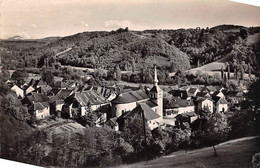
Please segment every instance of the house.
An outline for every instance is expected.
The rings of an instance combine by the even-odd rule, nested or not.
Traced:
[[[196,104],[196,110],[197,112],[201,110],[207,109],[207,107],[212,114],[214,111],[214,105],[212,100],[208,98],[200,97],[199,97],[195,100]]]
[[[38,86],[34,91],[34,92],[39,93],[46,94],[47,96],[48,92],[49,94],[52,89],[52,87],[48,85],[40,85],[42,86]]]
[[[24,85],[23,87],[24,93],[24,95],[27,95],[35,90],[32,86],[28,85]]]
[[[55,83],[54,87],[58,89],[67,89],[72,88],[71,85],[68,84],[62,81],[59,81]],[[72,83],[72,85],[73,85],[73,84]]]
[[[46,86],[48,84],[46,82],[41,79],[40,80],[34,81],[31,82],[33,83],[29,85],[31,85],[36,89],[42,86]]]
[[[22,104],[28,105],[29,106],[37,102],[49,102],[50,98],[49,100],[49,97],[43,94],[32,92],[30,93],[32,94],[25,96],[25,98],[21,100]]]
[[[28,78],[26,80],[26,84],[29,84],[32,80],[35,81],[42,79],[40,78],[42,77],[38,74],[29,73],[28,76]]]
[[[158,85],[156,66],[155,68],[154,85],[151,90],[148,91],[148,93],[142,89],[133,91],[124,92],[117,95],[116,98],[111,101],[112,105],[112,112],[111,117],[117,117],[117,118],[121,116],[126,112],[131,111],[141,103],[145,103],[160,116],[160,119],[164,118],[163,117],[163,91]]]
[[[196,97],[202,97],[207,98],[211,98],[211,95],[209,90],[205,87],[203,88],[202,88],[200,92],[197,93]]]
[[[198,115],[194,112],[186,112],[188,113],[183,113],[176,116],[175,119],[176,119],[175,121],[175,125],[178,126],[179,126],[186,122],[190,124],[194,122],[194,121],[198,119]]]
[[[53,96],[48,97],[50,98],[51,113],[55,113],[62,110],[62,108],[65,103],[65,101],[63,101],[73,93],[75,92],[73,90],[63,89],[64,90],[59,90],[57,94]]]
[[[23,89],[16,85],[13,85],[11,88],[11,90],[15,92],[18,98],[24,98],[24,93]]]
[[[167,93],[171,91],[172,90],[178,90],[179,89],[178,86],[171,86],[167,87],[163,89],[165,93],[166,91]]]
[[[170,94],[175,97],[178,97],[182,99],[189,99],[192,97],[189,97],[188,92],[185,90],[181,90],[177,89],[179,90],[172,90],[168,92]]]
[[[222,91],[215,91],[211,96],[212,98],[215,97],[225,98],[225,96]]]
[[[37,120],[38,119],[43,119],[49,116],[50,116],[50,107],[48,103],[46,102],[36,102],[34,103],[28,107],[28,111],[30,114],[35,116]]]
[[[37,93],[32,92],[31,95],[27,95],[21,102],[26,105],[28,106],[28,110],[30,113],[30,114],[35,116],[37,120],[38,119],[42,119],[45,118],[50,115],[50,111],[49,98],[45,95]]]
[[[178,98],[173,98],[172,100],[168,101],[164,101],[164,118],[173,118],[179,114],[181,114],[191,112],[195,112],[195,106],[193,102],[194,101],[189,100],[185,100]]]
[[[78,111],[78,113],[77,115],[83,116],[87,113],[91,111],[103,110],[102,109],[102,107],[108,105],[109,105],[109,102],[103,97],[99,95],[95,92],[91,90],[86,90],[88,91],[76,92],[75,92],[65,99],[65,103],[62,108],[62,111],[71,115],[69,116],[72,117],[72,109],[74,109]]]
[[[192,87],[188,89],[188,93],[189,97],[196,97],[197,95],[197,94],[201,91],[197,88]]]
[[[107,120],[104,124],[104,127],[107,127],[113,129],[115,131],[119,131],[119,126],[117,120],[117,118],[115,117],[113,118],[111,118]]]
[[[214,102],[215,106],[215,112],[223,112],[223,113],[227,111],[228,109],[228,104],[229,104],[226,100],[225,98],[219,97],[213,97]]]
[[[210,92],[208,93],[212,94],[216,91],[217,91],[216,87],[212,86],[208,86],[204,87]]]
[[[95,86],[91,88],[93,90],[97,92],[97,94],[98,94],[104,97],[109,101],[113,100],[116,96],[116,92],[113,90],[105,87]]]
[[[118,119],[119,125],[119,129],[120,131],[124,131],[126,127],[133,118],[136,118],[143,119],[144,116],[144,119],[150,129],[153,130],[153,129],[158,127],[159,125],[158,119],[162,116],[160,116],[145,103],[139,103],[132,111],[125,113],[119,118]]]

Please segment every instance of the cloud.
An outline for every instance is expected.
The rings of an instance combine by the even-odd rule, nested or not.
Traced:
[[[106,27],[114,28],[115,27],[129,27],[133,26],[132,22],[127,20],[121,20],[123,21],[115,20],[107,20],[109,21],[105,21],[104,23]]]
[[[30,26],[34,28],[35,28],[39,27],[35,24],[31,24]]]
[[[74,24],[74,26],[81,26],[88,27],[89,25],[83,21],[79,21],[81,22]]]
[[[132,21],[126,20],[108,20],[104,22],[105,27],[110,28],[123,28],[127,27],[132,30],[142,30],[149,29],[149,27],[141,24],[130,22]]]

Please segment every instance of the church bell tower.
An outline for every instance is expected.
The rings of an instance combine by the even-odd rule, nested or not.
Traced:
[[[163,117],[163,90],[158,86],[157,71],[156,67],[155,65],[154,74],[154,85],[152,89],[150,90],[149,94],[150,100],[151,100],[158,105],[155,111],[158,115],[160,115],[161,120]]]

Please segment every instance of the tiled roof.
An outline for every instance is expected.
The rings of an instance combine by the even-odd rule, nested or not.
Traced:
[[[66,98],[72,94],[73,92],[73,90],[63,89],[59,91],[56,95],[58,100],[61,100]]]
[[[116,122],[117,118],[115,117],[113,118],[111,118],[104,123],[107,125],[117,126],[117,120]]]
[[[145,101],[147,102],[143,102],[145,103],[150,107],[152,108],[157,106],[159,105],[154,102],[150,100]]]
[[[183,107],[194,106],[194,105],[193,101],[185,100],[184,100],[180,98],[173,98],[173,99],[170,103],[164,104],[165,108],[176,108]]]
[[[149,98],[147,94],[146,95],[145,91],[141,90],[136,90],[138,91],[132,91],[124,93],[119,94],[116,98],[112,100],[112,103],[118,104],[122,104],[126,103],[135,102],[142,100],[148,99]]]
[[[217,90],[216,87],[212,86],[206,86],[206,88],[210,91],[216,91]]]
[[[33,111],[37,110],[41,110],[47,107],[49,107],[49,104],[46,102],[37,102],[28,107],[28,110],[32,110]]]
[[[89,91],[77,92],[71,95],[74,98],[79,102],[81,106],[88,106],[90,102],[91,105],[96,105],[103,104],[107,103],[106,99],[103,97],[99,95],[95,92],[91,90],[87,90]]]
[[[132,114],[137,113],[142,113],[143,111],[145,119],[149,121],[160,117],[160,116],[151,109],[148,105],[144,103],[141,103],[130,112],[125,115],[124,118],[130,117]]]
[[[202,102],[208,99],[203,97],[199,97],[195,100],[198,102]]]
[[[191,88],[187,91],[190,93],[194,94],[196,92],[197,88]]]
[[[61,81],[59,81],[55,83],[55,87],[62,88],[67,88],[71,87],[67,84]]]
[[[188,96],[188,94],[186,90],[173,90],[168,93],[171,94],[175,97],[180,97],[184,99],[186,99]]]
[[[176,116],[175,118],[182,117],[193,117],[198,115],[194,112],[186,112],[188,113],[183,113]]]
[[[32,94],[26,97],[30,102],[42,102],[49,101],[49,99],[46,95],[37,93],[33,93],[32,91]]]
[[[42,92],[40,93],[47,93],[51,91],[52,89],[53,88],[48,85],[42,85],[44,86],[40,86],[40,87],[36,89],[39,90]]]
[[[98,94],[106,98],[108,98],[113,92],[114,94],[114,91],[110,89],[105,87],[95,86],[91,89],[97,92],[97,94]]]

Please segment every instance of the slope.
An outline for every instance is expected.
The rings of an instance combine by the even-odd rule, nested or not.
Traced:
[[[174,152],[172,155],[166,156],[147,162],[148,163],[143,162],[130,165],[120,166],[118,167],[122,168],[127,167],[127,168],[138,167],[167,167],[190,168],[195,167],[220,168],[228,168],[233,167],[246,168],[251,166],[251,160],[253,155],[258,152],[259,146],[259,138],[252,137],[250,138],[244,138],[224,143],[217,146],[217,150],[220,157],[213,157],[213,151],[212,147],[190,151],[187,154],[183,151]]]

